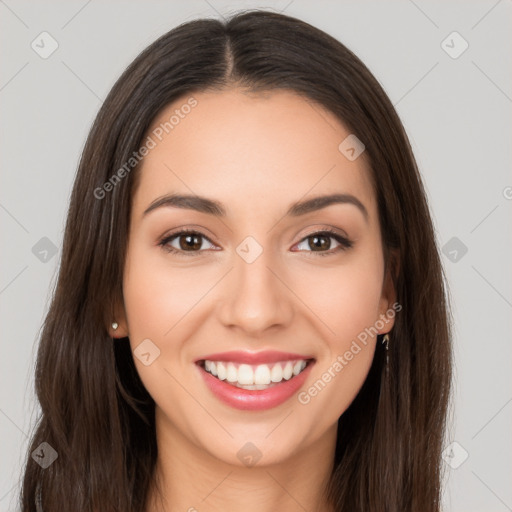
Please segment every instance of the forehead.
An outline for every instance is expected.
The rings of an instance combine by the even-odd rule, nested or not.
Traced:
[[[142,161],[139,184],[134,199],[134,210],[142,211],[154,199],[167,193],[186,193],[212,197],[226,204],[228,209],[258,212],[272,210],[281,211],[292,202],[315,195],[337,193],[353,194],[363,201],[373,216],[375,203],[367,166],[363,155],[352,162],[339,150],[339,145],[350,133],[334,115],[319,105],[292,92],[280,90],[257,94],[234,90],[202,92],[180,98],[164,108],[156,118],[146,136],[153,140],[152,147]]]

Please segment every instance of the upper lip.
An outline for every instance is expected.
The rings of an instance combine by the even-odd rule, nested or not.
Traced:
[[[195,361],[197,363],[204,360],[230,362],[235,362],[249,364],[262,364],[282,361],[295,360],[306,360],[313,359],[313,357],[309,355],[303,355],[289,352],[273,351],[268,350],[264,351],[255,352],[245,351],[232,351],[210,354],[200,358]]]

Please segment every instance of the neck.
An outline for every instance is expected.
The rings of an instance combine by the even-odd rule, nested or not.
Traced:
[[[243,510],[247,512],[295,512],[300,509],[315,512],[333,512],[333,507],[327,503],[325,492],[333,467],[336,438],[336,425],[321,439],[305,447],[300,447],[287,459],[275,464],[263,466],[256,464],[250,467],[242,465],[232,465],[220,460],[192,442],[169,424],[157,421],[157,435],[158,455],[153,484],[148,495],[146,512],[224,512],[228,510]]]

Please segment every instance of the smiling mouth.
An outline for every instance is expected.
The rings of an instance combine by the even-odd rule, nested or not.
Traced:
[[[219,380],[223,381],[237,388],[249,390],[264,390],[290,380],[302,373],[315,359],[296,359],[294,360],[281,361],[268,364],[259,364],[255,365],[232,362],[205,360],[200,360],[197,363],[203,370]]]

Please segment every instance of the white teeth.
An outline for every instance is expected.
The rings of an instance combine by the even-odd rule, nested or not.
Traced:
[[[234,387],[235,386],[242,389],[251,390],[261,390],[266,389],[270,387],[275,385],[276,384],[266,385],[242,385],[238,383],[234,383]]]
[[[275,364],[272,369],[271,374],[271,381],[275,383],[280,382],[283,380],[283,373],[282,368],[280,364]]]
[[[304,369],[306,365],[305,361],[297,361],[293,367],[293,375],[297,375]]]
[[[229,362],[227,366],[227,373],[226,380],[230,382],[236,382],[238,379],[238,373],[236,368],[233,363]]]
[[[254,374],[253,370],[251,366],[246,364],[241,364],[238,369],[238,379],[237,379],[239,384],[247,385],[251,385],[254,384]]]
[[[217,377],[221,380],[225,380],[226,378],[226,369],[225,365],[221,362],[218,362],[216,363],[217,375],[218,373]],[[211,362],[214,365],[215,367],[215,363]]]
[[[254,365],[233,363],[234,362],[224,362],[204,360],[204,369],[209,373],[215,376],[220,380],[225,380],[238,387],[246,389],[265,389],[284,380],[288,380],[295,376],[299,375],[307,366],[306,360],[286,361],[274,363],[269,365],[265,364]]]
[[[288,361],[283,371],[283,378],[287,380],[288,380],[291,378],[293,371],[293,366],[291,362],[289,361]]]
[[[270,384],[271,380],[271,373],[269,368],[267,365],[261,364],[262,365],[258,365],[254,374],[254,381],[255,385]]]

